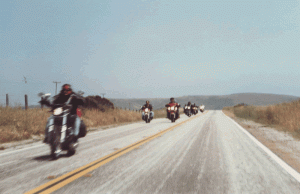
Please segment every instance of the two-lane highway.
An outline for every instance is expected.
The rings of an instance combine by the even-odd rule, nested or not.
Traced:
[[[173,124],[168,119],[155,119],[149,124],[141,122],[91,133],[80,141],[80,146],[73,157],[62,157],[55,161],[51,161],[49,157],[49,147],[40,143],[31,145],[33,147],[15,151],[0,151],[0,193],[23,193],[29,191],[39,192],[70,193],[300,193],[300,183],[292,176],[233,122],[220,111],[209,111],[190,118],[183,116]],[[46,178],[49,176],[56,176],[53,180]],[[86,172],[90,176],[83,176]]]

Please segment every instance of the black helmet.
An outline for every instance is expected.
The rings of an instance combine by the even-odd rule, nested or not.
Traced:
[[[149,103],[148,99],[146,102],[147,103]]]

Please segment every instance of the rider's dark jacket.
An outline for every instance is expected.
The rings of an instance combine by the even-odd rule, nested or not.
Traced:
[[[144,110],[146,108],[150,109],[151,112],[152,110],[153,109],[151,104],[147,104],[149,105],[145,104],[142,106],[142,110]]]
[[[72,115],[77,113],[76,111],[79,105],[83,105],[84,103],[83,99],[81,98],[73,92],[69,95],[65,95],[62,93],[61,93],[54,97],[55,98],[53,102],[53,104],[62,104],[68,101],[71,95],[74,94],[71,99],[70,104],[72,104],[72,108],[70,112],[71,115],[72,113]]]

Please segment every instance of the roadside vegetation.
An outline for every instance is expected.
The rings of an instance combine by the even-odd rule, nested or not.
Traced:
[[[46,123],[48,118],[51,114],[48,108],[40,109],[42,108],[37,108],[25,110],[20,107],[5,107],[0,105],[0,143],[4,143],[21,140],[28,139],[34,136],[39,136],[43,137]],[[82,118],[88,128],[94,128],[108,125],[121,124],[133,122],[142,121],[141,116],[142,113],[138,111],[133,111],[118,109],[105,109],[105,111],[98,109],[86,109],[84,108],[82,112],[83,113]],[[160,110],[154,110],[154,118],[162,118],[166,117],[166,112],[165,108]]]
[[[299,100],[288,103],[283,103],[274,105],[264,106],[251,106],[243,104],[240,104],[233,107],[224,107],[223,110],[225,113],[234,115],[234,116],[245,119],[272,126],[282,130],[290,132],[299,136],[300,134],[300,100]]]

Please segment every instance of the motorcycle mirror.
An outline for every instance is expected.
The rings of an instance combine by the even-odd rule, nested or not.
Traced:
[[[82,96],[84,93],[83,91],[78,91],[78,94]]]
[[[51,93],[48,93],[43,95],[46,97],[47,96],[51,96]]]

